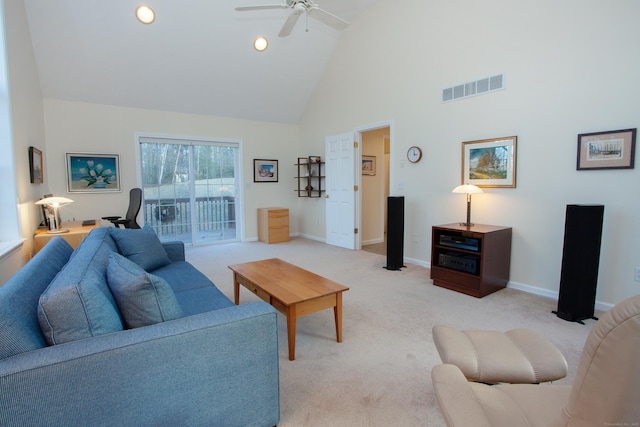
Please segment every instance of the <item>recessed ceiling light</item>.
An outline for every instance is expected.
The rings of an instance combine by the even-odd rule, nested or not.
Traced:
[[[155,13],[152,8],[146,5],[139,5],[136,10],[136,17],[141,23],[146,24],[150,24],[154,22],[155,18]]]
[[[254,42],[254,47],[256,50],[261,52],[267,49],[268,45],[268,42],[266,38],[261,36],[261,37],[256,38]]]

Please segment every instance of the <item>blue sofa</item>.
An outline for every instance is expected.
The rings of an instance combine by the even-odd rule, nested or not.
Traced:
[[[48,425],[125,426],[275,426],[279,421],[279,373],[276,311],[264,302],[235,306],[211,281],[185,260],[183,243],[161,243],[150,229],[134,230],[110,228],[99,228],[92,231],[75,251],[61,238],[54,238],[26,265],[0,289],[0,426]]]

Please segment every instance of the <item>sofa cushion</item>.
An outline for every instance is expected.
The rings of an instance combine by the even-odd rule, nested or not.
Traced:
[[[117,245],[119,253],[134,262],[147,271],[151,271],[171,263],[166,251],[162,245],[156,234],[150,226],[146,225],[141,229],[131,229],[109,228],[110,232]]]
[[[221,309],[235,306],[235,304],[214,286],[207,286],[209,287],[186,290],[185,292],[176,293],[176,297],[182,309],[185,316],[189,316]]]
[[[0,360],[46,346],[46,342],[41,332],[37,316],[37,307],[39,298],[50,283],[67,262],[73,250],[65,240],[58,236],[54,238],[21,269],[0,288]]]
[[[111,253],[107,271],[108,284],[114,296],[120,310],[126,328],[135,328],[149,325],[182,317],[182,311],[173,291],[167,282],[163,279],[147,272],[136,263],[116,253]]]
[[[168,282],[176,294],[187,290],[199,288],[214,287],[214,283],[187,261],[175,261],[170,264],[152,271],[153,274],[161,277]]]
[[[106,272],[109,254],[113,253],[108,245],[100,239],[94,239],[84,242],[39,298],[38,307],[38,317],[41,330],[48,344],[53,345],[122,330],[123,326],[117,307],[106,281]]]

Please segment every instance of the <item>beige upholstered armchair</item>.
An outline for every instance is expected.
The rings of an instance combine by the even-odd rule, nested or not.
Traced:
[[[439,404],[448,426],[498,427],[529,426],[535,427],[574,426],[640,425],[640,295],[623,301],[602,316],[590,333],[586,341],[573,385],[535,384],[508,384],[504,383],[493,385],[469,381],[458,367],[452,364],[441,364],[432,369],[432,379]]]

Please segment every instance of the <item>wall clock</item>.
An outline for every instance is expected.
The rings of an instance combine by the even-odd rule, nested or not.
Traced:
[[[415,146],[413,146],[408,149],[407,153],[407,157],[410,162],[415,163],[419,162],[421,160],[422,156],[422,151],[419,147]]]

